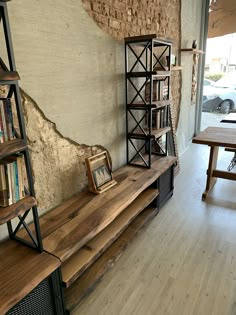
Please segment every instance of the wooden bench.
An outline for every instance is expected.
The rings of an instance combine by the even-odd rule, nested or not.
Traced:
[[[124,166],[114,173],[114,179],[119,183],[109,190],[99,195],[96,195],[90,192],[83,192],[75,196],[41,217],[40,222],[43,239],[44,250],[53,255],[59,258],[62,263],[62,279],[65,290],[65,300],[68,313],[72,311],[95,286],[99,280],[114,263],[119,257],[129,242],[143,225],[157,214],[160,207],[173,193],[173,169],[177,159],[174,157],[162,157],[153,162],[151,169],[146,169],[128,166]]]

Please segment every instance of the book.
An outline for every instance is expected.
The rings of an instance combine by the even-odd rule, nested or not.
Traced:
[[[23,156],[18,154],[19,155],[14,155],[4,158],[0,160],[0,206],[8,206],[16,202],[25,197],[24,186],[24,179],[23,160]],[[1,189],[5,193],[1,193]],[[1,195],[3,196],[1,200]],[[5,186],[5,191],[4,189]]]
[[[2,117],[0,114],[0,143],[3,143],[4,141],[4,135],[3,124]]]
[[[5,169],[4,165],[0,165],[0,206],[4,207],[7,206],[8,206],[8,194],[7,183]]]
[[[3,134],[3,140],[4,142],[9,140],[8,139],[7,127],[5,113],[5,108],[4,108],[5,106],[3,100],[0,100],[0,110],[2,122]]]
[[[19,187],[19,178],[18,173],[17,160],[12,163],[13,164],[13,168],[14,184],[14,196],[15,202],[19,201],[20,200]]]
[[[9,98],[8,98],[1,100],[3,101],[6,124],[6,127],[8,140],[10,140],[14,139],[15,135],[15,133],[13,125],[13,116],[12,112],[11,99]]]
[[[12,174],[12,166],[11,168],[12,163],[8,163],[7,165],[6,163],[6,174],[8,182],[8,205],[14,204],[12,203],[14,202],[13,195],[13,191]]]
[[[17,162],[18,174],[19,190],[19,199],[21,199],[25,197],[24,182],[24,177],[23,173],[24,175],[23,164],[23,158],[24,157],[20,156],[18,157],[17,158]]]

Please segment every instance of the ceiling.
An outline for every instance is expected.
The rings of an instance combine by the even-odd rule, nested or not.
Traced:
[[[208,38],[216,37],[225,35],[227,34],[236,33],[236,18],[235,20],[236,12],[236,0],[212,0],[210,6],[209,20],[208,33]]]

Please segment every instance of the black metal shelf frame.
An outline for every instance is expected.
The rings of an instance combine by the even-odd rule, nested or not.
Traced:
[[[10,238],[17,240],[31,247],[36,249],[40,252],[42,252],[43,248],[41,235],[39,221],[37,206],[33,206],[32,208],[27,211],[22,215],[18,215],[19,222],[14,229],[11,221],[7,221],[8,230]],[[0,65],[3,71],[16,71],[16,67],[15,62],[9,21],[6,1],[0,1],[0,24],[2,24],[4,37],[5,37],[6,51],[7,49],[8,67],[4,62],[0,57]],[[5,80],[0,82],[0,85],[8,85],[9,87],[7,98],[13,98],[15,103],[20,133],[20,138],[26,142],[27,142],[27,138],[26,133],[23,113],[21,101],[20,90],[17,80],[13,80],[5,81]],[[24,157],[27,177],[29,189],[29,195],[35,197],[35,193],[30,159],[28,147],[20,150]],[[17,232],[23,227],[29,239],[28,241],[23,237],[17,235]],[[25,221],[27,217],[31,212],[33,219],[33,223],[29,226]]]
[[[127,164],[151,168],[151,158],[153,154],[162,156],[168,154],[168,148],[174,145],[169,145],[173,138],[171,132],[167,132],[163,138],[163,134],[157,137],[153,136],[153,127],[162,128],[171,126],[170,103],[171,94],[170,87],[171,66],[170,62],[172,42],[157,39],[154,35],[149,35],[145,36],[140,36],[129,38],[125,38],[125,69],[126,91],[126,126],[127,140],[126,144],[127,150]],[[154,80],[158,87],[157,99],[153,100],[154,84]],[[167,88],[166,95],[160,95],[161,87],[161,81]],[[148,92],[149,98],[144,94]]]

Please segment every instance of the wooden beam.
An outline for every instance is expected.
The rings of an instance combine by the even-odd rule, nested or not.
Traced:
[[[216,178],[213,176],[213,172],[215,169],[216,168],[218,155],[219,147],[211,147],[209,159],[209,163],[207,173],[207,177],[206,188],[203,194],[202,195],[202,200],[205,200],[209,191],[211,190],[216,182]]]
[[[236,173],[232,172],[223,171],[219,170],[215,170],[212,172],[212,176],[215,177],[224,179],[233,180],[235,181],[236,179]]]

